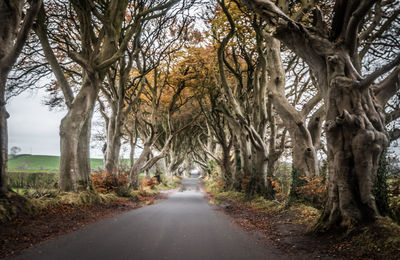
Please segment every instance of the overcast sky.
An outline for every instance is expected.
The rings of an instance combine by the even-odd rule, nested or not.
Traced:
[[[67,111],[50,111],[46,106],[42,104],[42,100],[43,90],[40,90],[34,93],[26,92],[18,96],[11,99],[7,105],[7,109],[10,115],[8,121],[9,149],[14,146],[20,147],[22,149],[21,153],[37,154],[44,155],[60,155],[59,134],[58,132],[60,121]]]
[[[38,90],[33,93],[28,91],[20,95],[9,100],[7,107],[10,117],[8,121],[9,149],[14,146],[20,147],[22,149],[20,153],[24,153],[40,155],[60,155],[59,127],[61,119],[64,117],[67,111],[49,111],[49,108],[43,104],[44,90]],[[98,149],[95,148],[91,150],[91,157],[101,158],[103,153]]]

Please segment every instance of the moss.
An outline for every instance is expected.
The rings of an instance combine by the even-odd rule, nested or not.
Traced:
[[[139,193],[140,196],[145,197],[154,196],[158,194],[159,193],[158,191],[149,189],[150,190],[140,190]]]
[[[377,177],[376,177],[373,189],[373,193],[375,197],[376,203],[380,214],[385,216],[389,214],[390,212],[388,197],[388,185],[387,178],[388,166],[389,164],[387,158],[387,153],[385,150],[381,155],[379,163],[379,167],[377,173]]]
[[[374,223],[370,225],[354,230],[351,238],[351,242],[360,250],[360,254],[365,255],[375,256],[375,258],[384,259],[400,259],[400,226],[387,217],[381,217]]]
[[[34,213],[34,205],[30,202],[31,201],[23,196],[21,196],[16,193],[10,193],[4,198],[0,199],[0,223],[2,223],[10,221],[20,215],[30,215]]]
[[[321,211],[311,206],[300,203],[294,203],[296,204],[291,204],[288,209],[289,210],[293,212],[296,217],[296,219],[295,219],[297,223],[304,224],[308,226],[307,231],[311,231],[318,220],[321,214]]]

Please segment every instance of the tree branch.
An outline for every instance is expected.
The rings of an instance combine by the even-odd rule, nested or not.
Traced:
[[[320,92],[318,92],[317,95],[313,96],[303,107],[301,113],[305,116],[307,116],[316,105],[320,102],[322,98],[320,94]]]
[[[394,60],[383,66],[379,69],[375,71],[367,76],[360,82],[360,86],[363,87],[369,87],[373,82],[373,81],[379,77],[392,69],[400,64],[400,54],[398,54],[398,55]]]
[[[38,37],[43,49],[46,58],[49,63],[52,70],[59,84],[64,96],[65,102],[68,108],[70,108],[74,99],[73,92],[71,87],[68,82],[60,65],[49,43],[49,40],[47,36],[47,29],[45,25],[45,12],[44,7],[42,4],[37,18],[36,26],[34,28],[35,33]]]
[[[16,61],[18,57],[21,52],[24,45],[29,35],[29,31],[31,30],[32,26],[42,4],[42,0],[33,0],[29,9],[27,12],[20,30],[19,29],[18,34],[14,45],[11,51],[10,52],[2,62],[3,62],[3,66],[10,69]]]
[[[377,85],[373,90],[379,103],[383,107],[388,101],[400,88],[400,66],[397,67],[397,68],[393,70],[391,74],[384,80]]]
[[[347,47],[348,47],[350,54],[350,56],[353,56],[354,52],[357,51],[357,47],[358,33],[360,25],[362,21],[365,16],[375,3],[378,0],[371,0],[369,1],[359,1],[357,9],[353,12],[349,18],[344,37],[345,42]],[[348,7],[349,8],[356,4],[352,3],[347,5]],[[345,12],[347,10],[341,10],[341,12]]]

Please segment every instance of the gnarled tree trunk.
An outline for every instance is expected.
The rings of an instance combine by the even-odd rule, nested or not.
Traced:
[[[60,188],[64,191],[76,191],[80,189],[87,189],[90,185],[90,170],[89,153],[90,131],[90,124],[95,102],[98,94],[98,81],[94,76],[90,78],[85,77],[83,86],[73,103],[66,116],[62,119],[60,127],[60,147],[61,151],[60,166]],[[79,158],[84,155],[86,157]]]
[[[385,131],[383,106],[398,89],[400,68],[396,67],[400,62],[400,56],[369,75],[361,77],[361,60],[358,52],[359,36],[360,30],[365,23],[365,18],[376,1],[337,0],[334,5],[331,26],[327,25],[319,9],[314,10],[314,18],[312,30],[289,17],[270,0],[247,0],[248,5],[277,27],[274,36],[280,40],[289,48],[307,62],[317,78],[320,91],[325,102],[326,114],[326,130],[328,150],[329,173],[328,201],[319,226],[325,228],[340,225],[347,227],[362,221],[373,221],[379,214],[373,194],[373,184],[376,177],[380,155],[388,143]],[[373,83],[377,78],[393,69],[392,73],[375,87]],[[274,81],[283,81],[280,77]]]
[[[370,221],[379,215],[372,191],[378,168],[380,155],[388,143],[385,131],[383,110],[375,100],[372,90],[367,86],[360,85],[359,80],[349,73],[351,64],[347,53],[339,50],[334,54],[326,57],[328,75],[327,79],[329,90],[326,97],[327,103],[327,124],[326,128],[327,136],[329,168],[329,198],[324,217],[329,225],[334,224],[340,221],[345,225],[362,220]]]

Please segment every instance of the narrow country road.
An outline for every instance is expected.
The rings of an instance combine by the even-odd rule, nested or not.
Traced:
[[[251,260],[262,259],[286,259],[279,251],[271,246],[267,246],[242,230],[234,224],[223,213],[213,209],[204,199],[204,193],[200,191],[200,181],[196,178],[185,178],[180,190],[170,195],[168,199],[160,201],[153,205],[134,210],[90,225],[81,230],[41,243],[22,252],[22,255],[11,257],[6,259],[47,259],[62,260],[91,259],[95,260],[106,259],[116,260],[121,259],[136,259],[140,260],[155,259],[197,259],[201,260],[224,259],[247,259]]]

